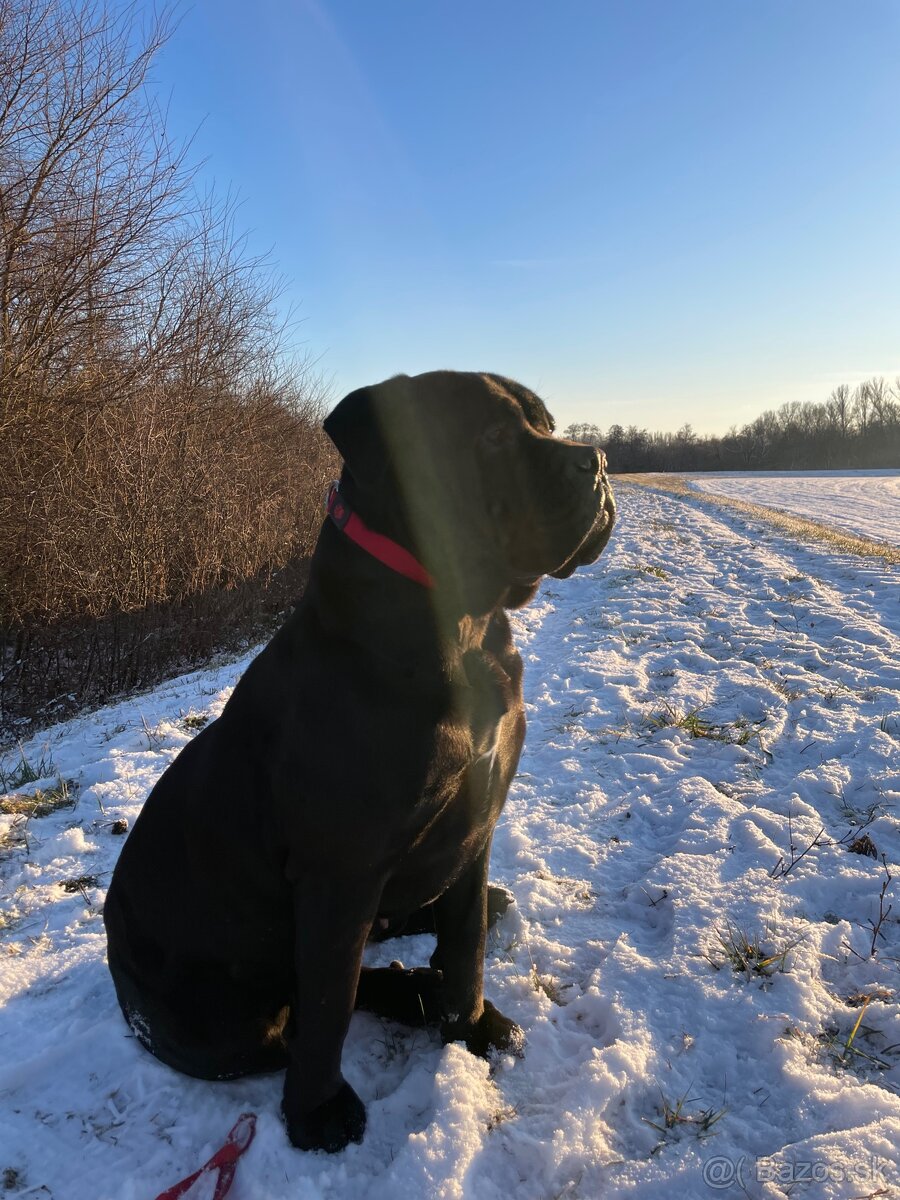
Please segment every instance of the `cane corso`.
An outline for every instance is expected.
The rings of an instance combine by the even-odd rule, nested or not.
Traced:
[[[286,1067],[282,1109],[289,1137],[300,1148],[336,1151],[364,1136],[365,1107],[341,1074],[342,1045],[355,1006],[410,1023],[435,1022],[444,1041],[463,1040],[474,1053],[521,1049],[523,1032],[482,997],[483,963],[489,907],[488,862],[493,830],[516,769],[525,731],[520,662],[504,610],[526,604],[546,573],[560,579],[599,557],[609,538],[616,513],[602,452],[553,436],[553,421],[539,397],[499,375],[443,371],[394,379],[350,393],[325,420],[325,429],[345,460],[339,483],[332,488],[305,595],[285,624],[244,673],[221,714],[186,746],[154,787],[122,851],[105,905],[110,967],[125,1018],[142,1044],[162,1061],[191,1076],[217,1080]],[[433,929],[438,943],[428,968],[360,968],[367,939],[405,929]]]

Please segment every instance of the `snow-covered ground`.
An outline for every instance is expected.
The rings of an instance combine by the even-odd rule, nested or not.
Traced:
[[[756,503],[833,526],[875,540],[900,545],[900,470],[859,470],[852,471],[756,472],[714,473],[686,476],[691,485],[702,491]]]
[[[486,993],[527,1031],[526,1055],[490,1066],[434,1035],[355,1015],[345,1050],[345,1073],[368,1106],[366,1141],[334,1157],[293,1151],[279,1121],[280,1076],[213,1084],[180,1077],[140,1049],[119,1014],[105,964],[101,905],[121,839],[112,822],[134,819],[154,779],[192,735],[193,715],[215,716],[246,661],[196,673],[59,727],[23,746],[26,757],[77,783],[72,806],[43,816],[0,818],[12,846],[0,866],[0,1176],[11,1195],[46,1200],[148,1200],[205,1161],[243,1110],[259,1114],[257,1138],[237,1169],[233,1200],[592,1200],[609,1197],[696,1200],[717,1195],[847,1197],[900,1195],[900,871],[900,763],[900,584],[896,567],[793,543],[767,527],[687,498],[623,486],[620,529],[602,560],[565,582],[548,581],[534,604],[516,616],[530,715],[526,754],[496,835],[492,875],[513,889],[518,902],[492,934],[486,973]],[[426,962],[432,942],[423,936],[377,946],[370,961]],[[744,937],[760,943],[755,970],[733,970],[720,941]],[[885,872],[893,874],[882,907],[893,904],[872,946]],[[849,849],[864,830],[878,859]]]

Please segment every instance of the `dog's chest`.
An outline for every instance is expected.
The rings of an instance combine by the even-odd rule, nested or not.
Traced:
[[[436,728],[431,769],[394,874],[384,894],[383,915],[410,910],[431,901],[444,891],[481,850],[500,814],[521,747],[524,725],[518,687],[493,663],[484,661],[479,665],[470,657],[454,707],[454,716]]]
[[[488,814],[490,793],[503,756],[502,752],[511,717],[521,706],[520,695],[510,675],[494,655],[478,649],[465,652],[451,678],[452,703],[450,719],[442,723],[437,732],[432,780],[437,793],[450,791],[459,804],[462,816],[471,824]],[[440,797],[442,802],[448,798],[446,794]]]

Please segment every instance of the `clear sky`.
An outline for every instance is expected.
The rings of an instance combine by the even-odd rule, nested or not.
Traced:
[[[271,249],[302,320],[298,335],[333,379],[335,395],[393,374],[449,367],[509,374],[543,394],[561,425],[575,420],[721,432],[787,400],[824,399],[835,384],[900,373],[900,7],[898,0],[615,0],[193,0],[154,71],[175,134],[197,132],[193,152],[207,159],[203,178],[236,189],[243,201],[239,218],[256,250]]]

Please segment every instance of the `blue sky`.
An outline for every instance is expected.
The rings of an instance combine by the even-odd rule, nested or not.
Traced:
[[[285,302],[297,305],[300,339],[333,380],[335,395],[393,374],[446,367],[507,373],[542,393],[562,425],[575,420],[721,432],[787,400],[824,399],[835,384],[900,371],[900,5],[893,0],[835,3],[830,0],[617,0],[452,0],[194,0],[156,65],[155,78],[176,135],[196,134],[192,152],[206,159],[202,177],[241,195],[240,223],[290,280]]]

